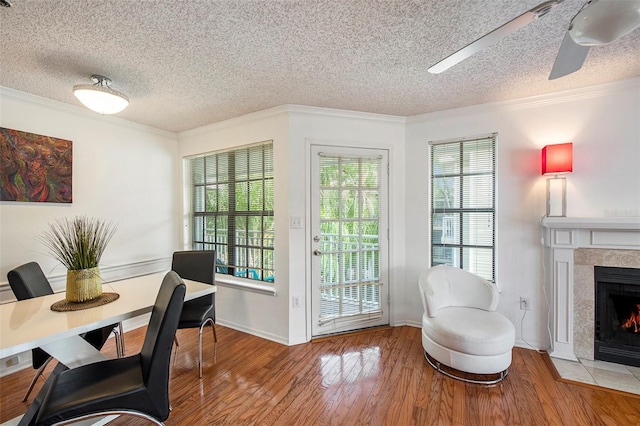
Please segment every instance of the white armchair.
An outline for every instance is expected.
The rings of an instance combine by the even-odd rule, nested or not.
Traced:
[[[453,378],[475,383],[492,384],[499,382],[506,377],[512,358],[512,351],[515,341],[515,328],[507,318],[495,311],[498,304],[499,295],[496,285],[480,277],[455,267],[441,265],[429,269],[419,277],[419,284],[421,297],[425,311],[422,322],[422,343],[427,361],[437,370]],[[470,378],[457,372],[470,373],[477,375],[497,375],[497,377]],[[441,368],[440,363],[459,372]]]

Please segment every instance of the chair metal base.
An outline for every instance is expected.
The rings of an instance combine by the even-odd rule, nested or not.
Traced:
[[[125,356],[125,348],[124,333],[123,329],[122,322],[118,323],[118,327],[113,329],[113,333],[115,338],[117,357],[121,358]]]
[[[94,413],[81,416],[55,423],[56,426],[61,425],[66,425],[75,423],[90,419],[101,417],[113,416],[117,417],[120,415],[129,415],[145,419],[151,422],[156,425],[161,426],[165,426],[164,423],[149,415],[144,413],[132,410],[114,410],[112,411],[107,411],[98,413]]]
[[[209,318],[203,322],[199,329],[199,347],[198,358],[199,374],[199,378],[202,378],[202,366],[203,362],[202,361],[203,357],[202,356],[202,333],[205,326],[210,323],[212,328],[214,340],[214,345],[218,344],[217,343],[217,334],[215,328],[215,324],[212,319]],[[179,346],[179,342],[176,334],[174,337],[174,342],[177,348]],[[174,361],[175,363],[175,358]]]
[[[213,332],[214,340],[214,344],[217,344],[217,337],[215,329],[215,324],[211,318],[204,321],[199,330],[199,354],[198,358],[199,370],[199,378],[202,378],[202,366],[203,362],[202,351],[202,332],[204,327],[209,323],[211,324]]]
[[[468,373],[456,370],[451,367],[449,367],[432,358],[425,350],[424,355],[426,360],[435,370],[448,377],[468,383],[487,385],[494,385],[501,382],[508,374],[508,369],[498,373],[490,374],[480,374]],[[465,376],[456,374],[456,372],[463,373],[468,376],[476,376],[480,377],[489,376],[497,376],[497,377],[484,380],[484,379],[465,377]],[[443,370],[442,366],[448,367],[446,368],[452,371]]]
[[[41,377],[42,373],[49,363],[49,362],[54,358],[50,357],[43,363],[43,365],[39,367],[34,376],[26,392],[22,401],[22,402],[26,402],[38,378]]]

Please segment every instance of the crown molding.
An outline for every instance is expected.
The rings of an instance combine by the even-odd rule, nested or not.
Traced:
[[[197,136],[231,127],[248,124],[257,121],[282,116],[286,118],[293,117],[326,117],[357,120],[366,120],[399,124],[405,125],[406,117],[354,111],[319,107],[287,104],[282,105],[259,111],[192,129],[183,131],[178,133],[178,139]]]
[[[621,92],[626,92],[633,88],[640,89],[640,78],[635,78],[617,82],[564,91],[524,98],[517,101],[506,102],[501,108],[505,110],[517,110],[543,107],[549,105],[558,104],[602,97]]]
[[[280,116],[287,116],[288,110],[286,105],[281,105],[240,116],[188,130],[182,131],[177,134],[179,140],[189,137],[197,136],[231,127],[248,124],[257,121]]]
[[[617,93],[633,91],[640,93],[640,78],[632,78],[621,81],[550,93],[512,100],[482,104],[433,112],[407,117],[407,124],[415,124],[423,122],[432,121],[443,116],[466,114],[470,114],[489,111],[512,111],[539,108],[547,106],[584,100],[602,97]]]
[[[430,121],[443,116],[474,113],[486,111],[512,111],[537,108],[553,105],[602,97],[621,92],[626,92],[640,89],[640,78],[637,77],[616,82],[556,92],[500,102],[482,104],[426,113],[407,117],[319,107],[287,104],[274,107],[192,129],[174,133],[114,116],[103,116],[77,106],[67,104],[5,87],[0,85],[0,97],[64,111],[95,120],[100,120],[136,130],[155,133],[162,136],[180,139],[204,134],[235,126],[244,125],[257,121],[281,116],[288,117],[324,117],[355,120],[365,120],[395,124],[407,125]]]
[[[133,130],[156,134],[165,137],[176,139],[176,133],[156,128],[148,125],[135,122],[114,116],[102,115],[91,111],[86,108],[72,105],[9,88],[4,86],[0,86],[0,99],[9,99],[15,101],[38,106],[68,113],[85,118],[103,122],[112,125],[129,128]]]
[[[406,117],[402,116],[381,114],[365,112],[318,107],[298,105],[287,105],[290,116],[299,117],[322,116],[327,117],[360,120],[369,120],[379,122],[384,122],[404,125],[406,121]]]

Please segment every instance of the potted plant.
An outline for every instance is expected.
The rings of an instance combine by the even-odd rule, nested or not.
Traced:
[[[41,240],[48,248],[50,253],[67,268],[66,299],[71,302],[85,302],[99,297],[102,293],[102,282],[98,265],[101,257],[116,228],[114,224],[100,219],[78,216],[57,220],[49,225],[49,229],[43,233]]]

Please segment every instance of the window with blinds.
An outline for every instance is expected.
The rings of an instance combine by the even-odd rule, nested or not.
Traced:
[[[496,133],[471,139],[430,143],[431,171],[431,216],[430,221],[431,243],[431,266],[445,264],[461,268],[491,281],[495,281],[495,205]]]
[[[191,178],[192,192],[191,200],[193,223],[192,245],[194,250],[216,250],[218,267],[217,273],[230,275],[269,283],[274,281],[274,222],[273,218],[274,194],[273,169],[273,142],[269,141],[247,147],[195,157],[188,160]]]

